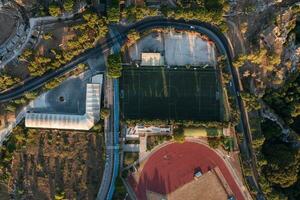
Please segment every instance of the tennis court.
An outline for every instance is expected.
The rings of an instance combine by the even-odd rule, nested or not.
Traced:
[[[205,69],[199,68],[195,69],[186,69],[185,67],[177,68],[178,69],[161,67],[142,67],[138,68],[134,67],[126,67],[123,72],[120,82],[121,86],[121,107],[123,117],[127,119],[164,119],[187,120],[220,121],[220,102],[218,93],[219,89],[218,87],[215,68],[209,67]]]

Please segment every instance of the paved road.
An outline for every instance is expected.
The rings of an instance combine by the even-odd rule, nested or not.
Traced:
[[[248,117],[244,104],[240,96],[241,88],[239,74],[232,64],[232,53],[227,39],[218,29],[211,25],[206,23],[195,21],[173,20],[169,20],[158,17],[143,20],[125,28],[123,32],[113,38],[110,38],[105,42],[92,49],[87,51],[57,71],[51,72],[42,77],[34,79],[20,87],[14,89],[0,94],[0,102],[7,101],[21,96],[26,92],[31,91],[41,86],[46,82],[58,76],[75,67],[78,63],[82,62],[92,55],[100,51],[106,51],[117,42],[122,43],[131,29],[135,29],[138,31],[142,31],[155,28],[171,27],[179,29],[193,30],[207,35],[214,41],[217,47],[227,58],[227,63],[233,78],[233,89],[235,92],[238,105],[241,112],[241,123],[243,131],[245,134],[245,138],[248,144],[251,144],[251,135]],[[111,140],[107,147],[116,145],[117,143],[118,122],[118,112],[114,111],[114,142],[111,146]],[[117,161],[113,163],[114,168],[111,181],[113,183],[115,178],[116,173],[115,172],[118,167],[118,160],[116,159],[118,156],[118,148],[112,148],[114,152],[114,160]],[[114,189],[114,185],[115,184],[110,184],[109,192],[107,197],[109,200]],[[255,161],[252,156],[251,166],[255,166]],[[250,154],[253,155],[253,151],[251,147],[249,148]],[[114,106],[115,106],[119,99],[114,99]],[[115,82],[114,87],[115,89],[119,83]],[[111,159],[108,165],[111,166]],[[110,149],[108,149],[108,154],[110,154]],[[254,172],[258,178],[257,172]],[[116,91],[114,96],[116,96]]]
[[[112,146],[113,148],[113,136],[112,131],[113,119],[113,84],[112,79],[106,78],[105,82],[103,83],[105,84],[104,105],[105,107],[110,108],[110,114],[109,118],[105,119],[105,125],[104,123],[105,130],[105,134],[106,154],[106,161],[103,175],[99,191],[98,192],[96,200],[102,200],[106,199],[110,186],[113,167],[114,162],[113,161],[113,154],[114,152]]]
[[[113,81],[114,89],[114,112],[114,128],[113,135],[114,139],[113,144],[114,145],[113,150],[114,151],[113,156],[113,163],[114,161],[113,169],[110,186],[106,199],[109,200],[110,200],[114,197],[113,196],[115,189],[115,182],[118,175],[119,169],[119,125],[119,83],[118,79],[114,79]]]
[[[54,17],[50,16],[34,18],[30,18],[29,21],[29,29],[27,35],[26,33],[26,38],[25,42],[23,42],[21,47],[15,53],[14,51],[14,55],[4,61],[0,63],[0,69],[2,68],[18,56],[23,52],[26,46],[30,40],[32,36],[34,31],[36,30],[39,32],[40,32],[41,26],[45,24],[51,24],[56,23],[61,20],[67,21],[69,20],[73,20],[78,19],[73,16],[74,15],[68,15],[70,16]],[[19,5],[17,6],[20,7],[21,10],[24,8]]]
[[[250,128],[248,116],[244,103],[240,95],[241,90],[242,92],[242,87],[238,71],[232,64],[232,54],[228,41],[224,35],[217,29],[209,24],[195,21],[187,22],[183,20],[176,21],[174,20],[165,20],[162,19],[158,20],[149,20],[149,23],[142,22],[135,24],[129,28],[135,28],[140,31],[142,31],[150,28],[171,26],[177,28],[190,30],[192,24],[195,31],[208,35],[215,43],[217,47],[227,58],[227,63],[229,67],[230,72],[233,78],[233,89],[235,93],[238,106],[241,112],[241,125],[246,141],[248,145],[249,154],[251,155],[251,161],[250,163],[252,171],[254,175],[254,179],[258,184],[258,173],[256,167],[256,161],[252,147],[252,141]],[[262,192],[260,190],[259,195],[259,199],[264,199]]]
[[[50,72],[46,74],[41,77],[34,78],[29,81],[26,82],[22,85],[20,85],[10,90],[0,93],[0,102],[5,102],[20,97],[27,92],[29,92],[39,88],[45,84],[47,82],[70,71],[75,68],[78,64],[83,62],[87,60],[89,58],[101,52],[109,50],[114,44],[117,41],[123,38],[117,38],[121,36],[119,35],[115,38],[110,38],[101,44],[96,46],[95,48],[88,50],[79,56],[74,59],[70,62],[57,70]]]

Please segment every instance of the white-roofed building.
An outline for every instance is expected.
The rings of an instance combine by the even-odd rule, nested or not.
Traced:
[[[162,53],[141,53],[141,66],[160,66],[164,65],[164,57],[160,54]]]
[[[93,83],[88,83],[86,87],[86,100],[85,113],[84,115],[66,114],[39,113],[26,113],[25,120],[25,126],[28,127],[39,128],[62,129],[84,130],[88,130],[92,128],[97,121],[99,121],[100,117],[101,95],[102,76],[95,79],[101,81],[93,81]]]

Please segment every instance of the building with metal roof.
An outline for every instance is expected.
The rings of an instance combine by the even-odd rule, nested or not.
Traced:
[[[39,128],[60,129],[86,130],[88,130],[94,126],[94,125],[100,118],[101,92],[101,85],[103,84],[97,83],[88,83],[86,90],[86,98],[85,115],[60,114],[44,113],[26,113],[25,118],[25,127]]]

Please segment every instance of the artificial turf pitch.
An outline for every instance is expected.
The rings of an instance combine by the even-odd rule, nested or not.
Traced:
[[[218,86],[218,82],[215,69],[211,68],[194,70],[194,69],[179,68],[175,69],[173,68],[169,69],[161,67],[141,67],[137,68],[129,67],[124,67],[120,81],[121,91],[120,95],[121,99],[121,104],[122,114],[125,119],[160,119],[189,120],[220,121],[220,100],[217,94],[219,90]]]

